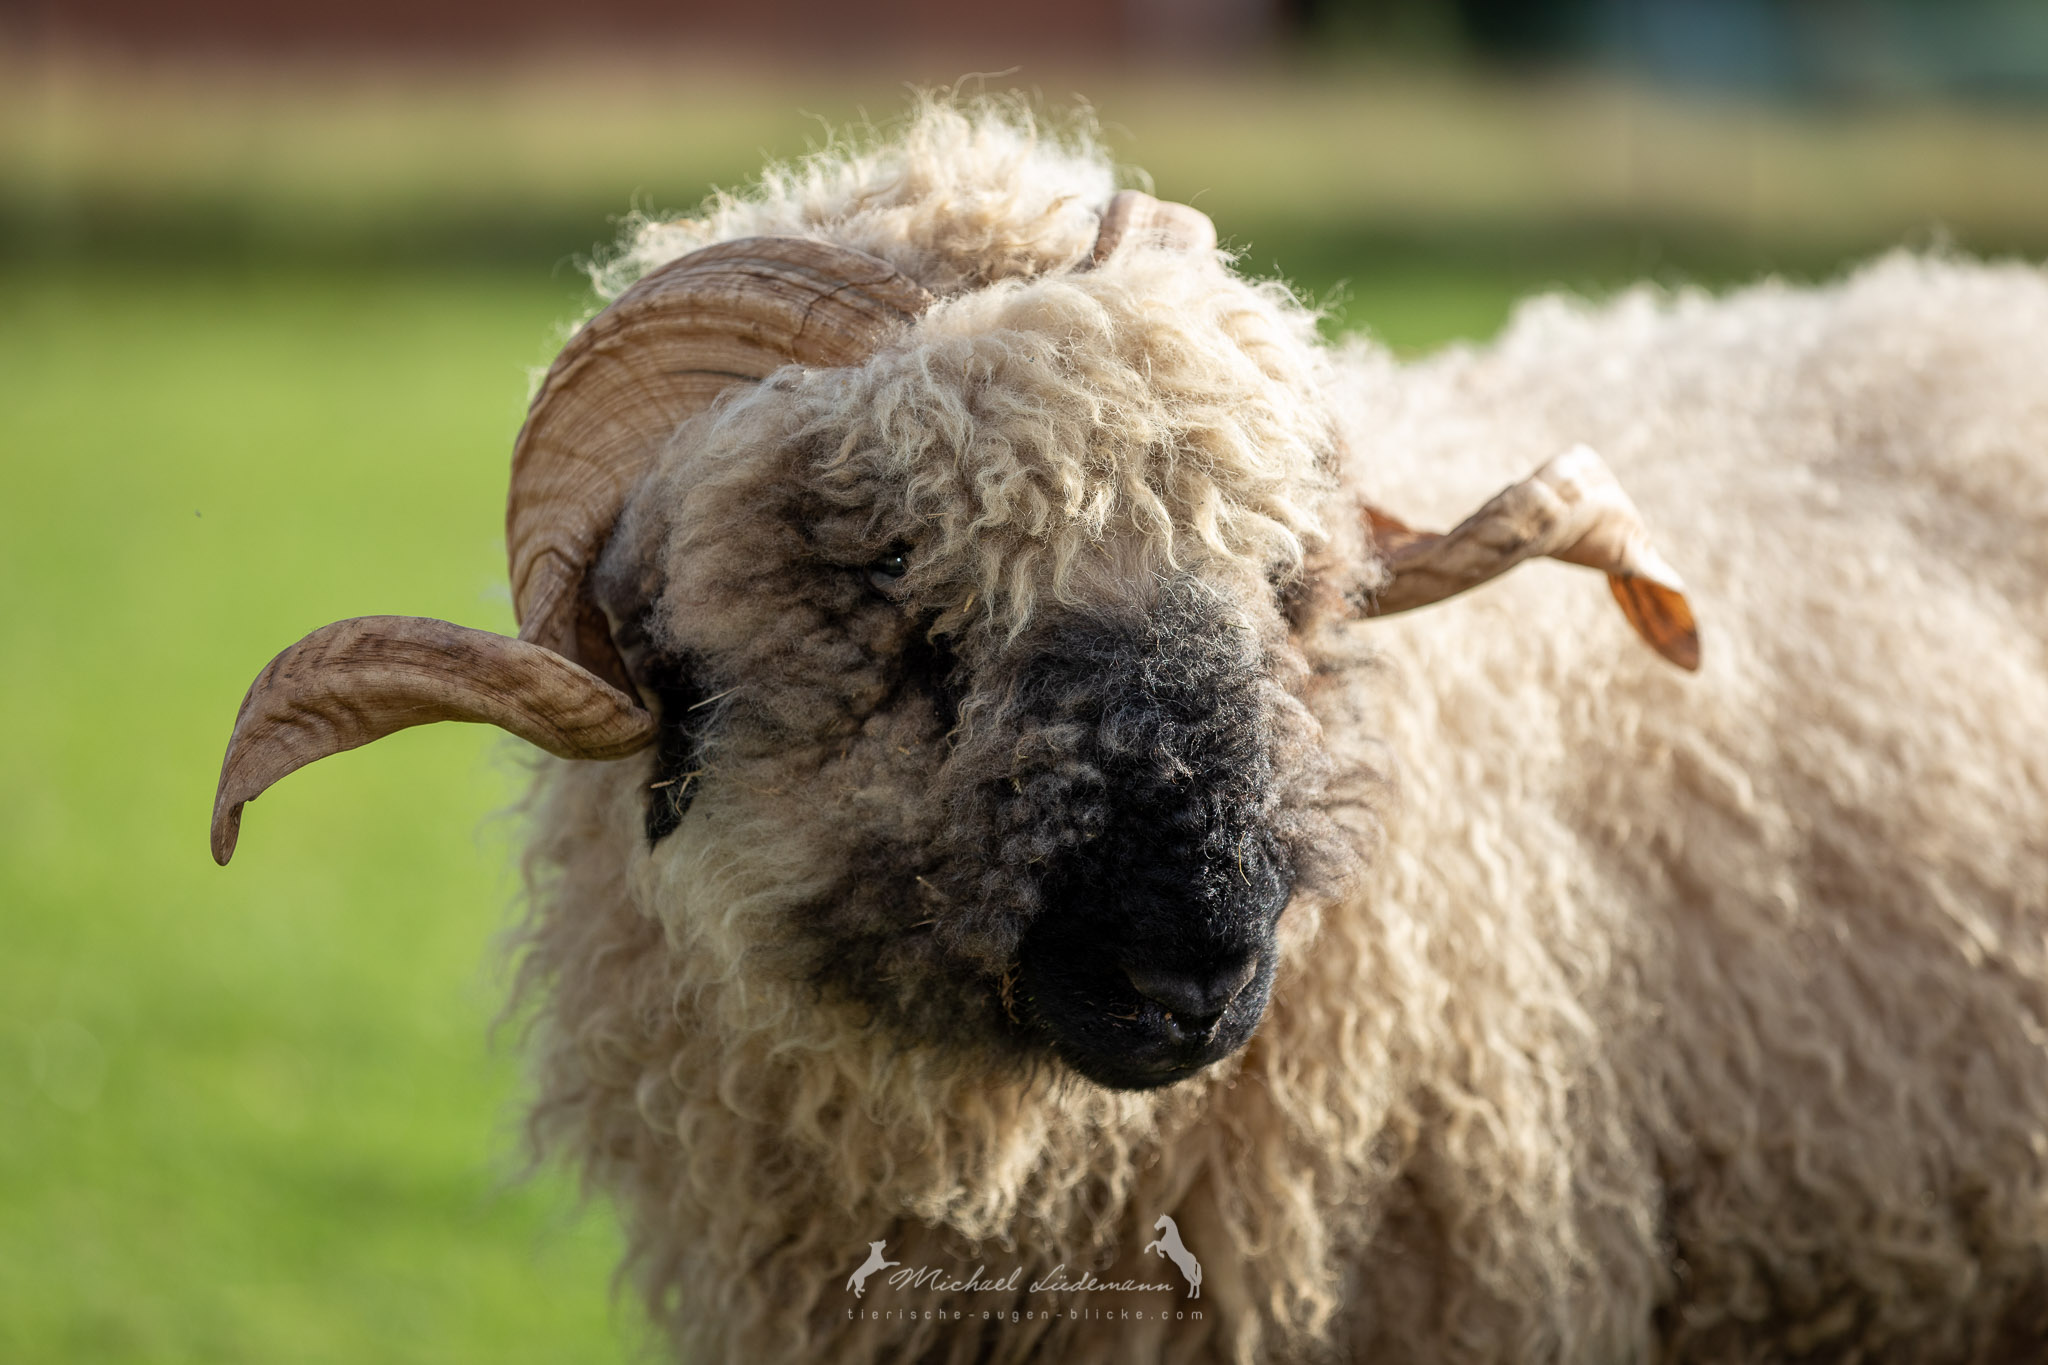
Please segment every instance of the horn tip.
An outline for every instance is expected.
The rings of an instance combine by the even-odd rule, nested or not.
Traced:
[[[229,802],[224,789],[217,796],[211,824],[211,853],[217,865],[224,867],[229,864],[237,845],[244,801]]]
[[[1653,642],[1653,648],[1665,659],[1686,672],[1698,672],[1702,663],[1701,645],[1696,631],[1688,630],[1678,637],[1659,643]]]
[[[1646,577],[1618,573],[1609,575],[1609,587],[1632,628],[1655,652],[1672,664],[1688,672],[1698,672],[1702,661],[1702,648],[1695,619],[1685,595]]]

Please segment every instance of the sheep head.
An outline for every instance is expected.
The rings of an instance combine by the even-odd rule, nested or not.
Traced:
[[[614,762],[635,793],[642,857],[656,863],[696,840],[717,840],[787,881],[773,928],[749,942],[754,959],[864,1009],[895,1038],[1062,1062],[1101,1085],[1145,1089],[1185,1077],[1242,1046],[1262,1018],[1276,963],[1276,925],[1291,900],[1343,878],[1347,852],[1324,812],[1328,777],[1301,638],[1331,614],[1374,614],[1423,605],[1543,552],[1608,569],[1624,606],[1653,643],[1691,638],[1681,595],[1591,452],[1540,471],[1444,538],[1415,532],[1371,507],[1336,516],[1335,457],[1303,346],[1271,332],[1287,317],[1225,271],[1201,214],[1127,193],[1107,208],[1095,251],[1070,269],[936,298],[873,256],[809,239],[754,238],[705,248],[648,276],[581,330],[549,373],[516,448],[508,529],[520,639],[400,617],[338,622],[281,654],[251,688],[231,741],[215,809],[215,856],[228,860],[242,803],[304,762],[430,719],[490,720],[564,757]]]

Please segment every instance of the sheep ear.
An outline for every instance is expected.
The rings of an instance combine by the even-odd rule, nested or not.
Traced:
[[[704,685],[699,661],[677,651],[664,638],[659,619],[666,583],[661,557],[670,527],[660,498],[631,497],[613,535],[585,583],[585,596],[600,614],[627,677],[626,688],[638,696],[654,720],[654,763],[645,793],[644,833],[651,846],[678,828],[706,771],[706,741],[717,716],[708,706],[720,698]]]
[[[1592,449],[1581,444],[1552,459],[1528,478],[1505,489],[1448,533],[1440,535],[1416,530],[1375,506],[1366,506],[1362,513],[1387,573],[1386,582],[1367,598],[1364,615],[1382,616],[1430,605],[1489,581],[1531,557],[1544,556],[1605,571],[1613,595],[1631,625],[1660,655],[1683,669],[1696,670],[1702,659],[1698,631],[1680,578],[1651,543],[1641,516],[1605,462]]]
[[[661,553],[669,527],[659,498],[638,496],[629,497],[608,540],[582,584],[579,623],[587,616],[593,630],[603,631],[608,652],[622,676],[617,685],[648,704],[654,701],[649,677],[659,651],[654,617],[667,582],[661,567]]]

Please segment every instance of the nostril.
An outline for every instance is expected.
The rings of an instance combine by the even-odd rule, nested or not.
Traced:
[[[1155,967],[1126,965],[1125,972],[1133,988],[1142,996],[1162,1006],[1185,1031],[1206,1032],[1257,974],[1257,958],[1244,958],[1221,968],[1193,972]]]

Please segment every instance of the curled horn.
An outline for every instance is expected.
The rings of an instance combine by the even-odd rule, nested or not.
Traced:
[[[1602,570],[1623,613],[1641,637],[1663,657],[1684,669],[1697,670],[1701,656],[1697,629],[1679,576],[1651,544],[1640,514],[1602,458],[1582,444],[1552,459],[1528,478],[1507,488],[1445,535],[1419,532],[1370,505],[1364,512],[1391,576],[1369,605],[1367,615],[1388,615],[1432,604],[1482,584],[1527,559],[1541,555]]]
[[[1213,251],[1219,238],[1208,216],[1186,205],[1163,201],[1138,191],[1127,190],[1115,194],[1102,215],[1097,238],[1090,256],[1090,265],[1098,265],[1107,260],[1124,240],[1149,241],[1170,249],[1194,253]]]
[[[211,850],[226,865],[236,846],[243,805],[305,764],[418,724],[447,720],[493,723],[561,757],[615,760],[653,741],[655,721],[640,704],[604,621],[583,592],[584,577],[609,537],[628,496],[677,427],[732,384],[761,380],[789,363],[835,367],[859,361],[930,304],[928,293],[873,255],[806,238],[762,237],[717,244],[681,258],[640,280],[580,330],[550,367],[515,445],[507,518],[508,548],[520,637],[515,639],[425,618],[369,617],[334,623],[285,650],[256,678],[243,702],[225,755],[213,810]]]
[[[1545,556],[1605,571],[1612,593],[1632,628],[1663,657],[1685,670],[1697,670],[1702,659],[1697,628],[1679,576],[1654,548],[1638,511],[1598,453],[1582,444],[1556,457],[1526,479],[1506,489],[1446,535],[1419,532],[1378,508],[1367,505],[1363,512],[1390,576],[1368,604],[1366,615],[1390,615],[1434,603],[1484,583],[1530,557]],[[1219,240],[1210,218],[1189,206],[1162,201],[1136,190],[1117,193],[1103,212],[1088,268],[1105,262],[1126,240],[1147,240],[1170,249],[1196,253],[1213,250]]]
[[[388,617],[351,618],[319,629],[277,655],[252,684],[238,715],[218,785],[213,813],[212,848],[216,861],[225,866],[236,847],[243,805],[289,773],[318,759],[360,746],[414,725],[445,720],[491,723],[563,758],[610,759],[632,753],[653,739],[654,721],[633,699],[553,652],[520,640],[428,618]]]
[[[1390,615],[1435,603],[1488,581],[1530,557],[1545,556],[1605,571],[1612,593],[1632,628],[1663,657],[1687,671],[1698,669],[1702,654],[1696,625],[1679,576],[1654,548],[1638,511],[1600,455],[1582,444],[1556,457],[1525,480],[1507,488],[1446,535],[1418,531],[1370,504],[1363,512],[1391,577],[1368,603],[1366,615]],[[1102,264],[1127,240],[1147,240],[1170,249],[1196,253],[1213,250],[1219,240],[1210,218],[1189,206],[1162,201],[1136,190],[1116,193],[1103,213],[1088,267]]]
[[[736,382],[761,380],[785,365],[842,366],[862,360],[931,304],[930,294],[880,259],[858,250],[803,238],[755,237],[705,247],[643,278],[577,333],[550,368],[515,444],[507,512],[507,547],[520,636],[623,682],[623,672],[602,625],[581,595],[582,581],[608,538],[628,495],[676,427]]]

